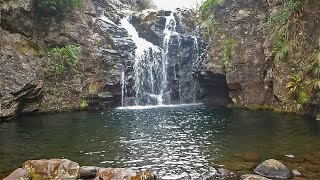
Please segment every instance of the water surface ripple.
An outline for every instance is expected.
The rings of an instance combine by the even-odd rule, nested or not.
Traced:
[[[67,158],[75,161],[83,165],[92,165],[108,167],[129,167],[142,170],[151,170],[163,179],[195,179],[210,174],[212,168],[223,164],[242,152],[255,152],[260,154],[265,158],[270,158],[280,152],[297,155],[313,151],[320,151],[320,122],[300,116],[289,115],[266,112],[251,112],[240,110],[216,109],[197,105],[195,106],[178,106],[143,109],[116,109],[101,113],[76,112],[72,113],[52,114],[32,116],[21,118],[14,122],[1,124],[0,133],[0,178],[17,167],[24,161],[28,159],[57,158]]]

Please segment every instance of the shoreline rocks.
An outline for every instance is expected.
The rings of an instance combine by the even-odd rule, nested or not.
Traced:
[[[19,168],[12,172],[11,174],[4,178],[4,180],[11,180],[15,179],[24,180],[42,179],[40,180],[62,179],[75,180],[79,179],[83,180],[87,179],[94,180],[125,180],[129,179],[146,180],[154,180],[158,179],[154,173],[150,171],[137,171],[130,168],[113,168],[107,167],[85,166],[81,166],[76,162],[66,159],[43,159],[41,160],[28,160],[23,163],[23,168]],[[228,169],[222,168],[217,169],[213,168],[215,172],[208,177],[203,178],[207,180],[215,179],[254,180],[269,180],[273,179],[282,180],[288,180],[292,177],[293,179],[300,178],[304,179],[304,176],[297,170],[292,170],[292,175],[288,168],[282,163],[274,159],[268,159],[257,166],[254,170],[254,174],[242,172],[233,172]]]

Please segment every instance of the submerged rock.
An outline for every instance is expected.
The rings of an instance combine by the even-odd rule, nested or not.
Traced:
[[[33,180],[34,179],[48,180],[55,179],[63,179],[74,180],[78,178],[79,172],[80,167],[78,163],[71,161],[67,159],[52,159],[48,160],[30,160],[26,161],[23,165],[23,168],[27,170]]]
[[[15,179],[20,180],[30,180],[30,175],[29,177],[28,171],[22,168],[19,168],[14,171],[8,176],[3,179],[4,180],[17,180]]]
[[[292,172],[293,176],[302,176],[302,174],[297,170],[293,170]]]
[[[99,169],[96,176],[94,180],[106,180],[115,179],[119,180],[126,179],[135,179],[152,180],[156,180],[156,178],[154,174],[150,172],[136,172],[131,169],[121,168],[99,168]]]
[[[255,173],[269,178],[287,179],[291,178],[290,177],[290,172],[288,168],[285,165],[278,161],[273,159],[268,159],[270,160],[267,160],[262,163],[257,167],[254,170]]]
[[[244,152],[239,154],[239,158],[240,158],[245,161],[248,162],[257,162],[261,160],[261,158],[259,154],[255,152]]]
[[[246,174],[248,175],[243,175],[241,176],[241,180],[270,180],[270,179],[263,177],[263,176],[251,174]]]

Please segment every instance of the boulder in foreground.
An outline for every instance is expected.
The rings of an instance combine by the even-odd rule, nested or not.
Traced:
[[[3,179],[4,180],[30,180],[30,176],[29,175],[27,170],[26,172],[26,170],[22,168],[19,168],[14,171],[8,176]]]
[[[52,159],[48,160],[30,160],[26,161],[23,165],[23,168],[27,170],[32,179],[40,180],[51,180],[62,179],[75,180],[77,179],[79,175],[79,171],[80,167],[78,163],[71,161],[67,159]]]
[[[155,175],[151,172],[136,172],[131,169],[121,168],[99,168],[99,169],[96,176],[94,180],[108,180],[119,179],[124,180],[128,179],[129,180],[156,180],[156,179]]]
[[[260,175],[266,177],[273,179],[289,179],[290,177],[290,172],[288,168],[282,163],[278,161],[273,159],[268,159],[270,160],[267,160],[262,163],[257,167],[254,170],[255,173]]]

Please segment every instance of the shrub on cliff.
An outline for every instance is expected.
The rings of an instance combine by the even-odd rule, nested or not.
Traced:
[[[37,8],[40,12],[55,12],[64,13],[73,10],[78,10],[83,8],[84,6],[84,1],[82,0],[36,0],[35,3],[35,4]]]

